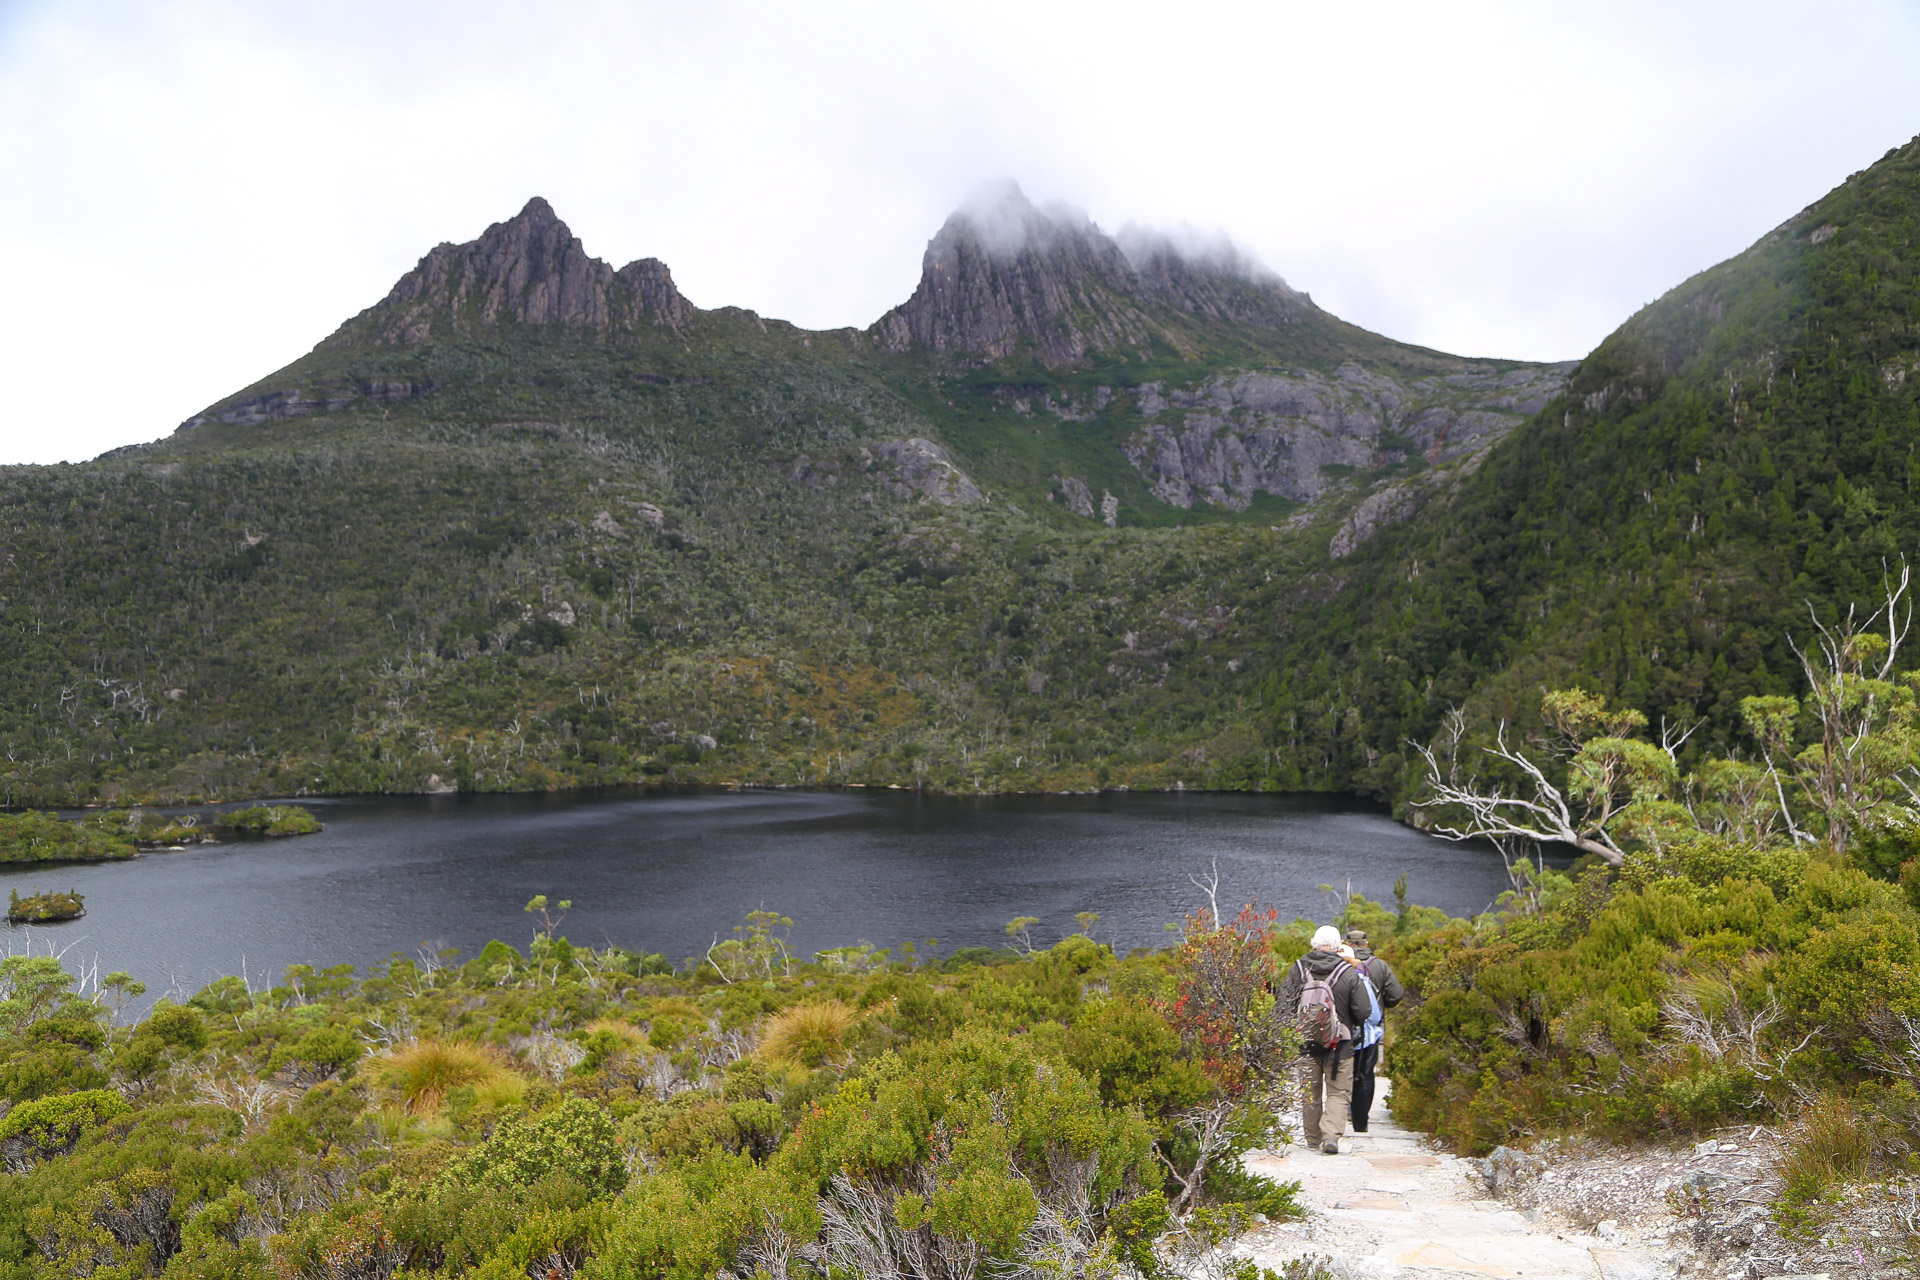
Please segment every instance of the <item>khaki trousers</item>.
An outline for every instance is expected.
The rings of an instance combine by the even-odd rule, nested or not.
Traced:
[[[1308,1146],[1318,1147],[1326,1139],[1338,1139],[1344,1135],[1351,1105],[1354,1060],[1350,1042],[1345,1042],[1336,1050],[1306,1050],[1297,1063],[1297,1079],[1301,1092],[1303,1138]]]

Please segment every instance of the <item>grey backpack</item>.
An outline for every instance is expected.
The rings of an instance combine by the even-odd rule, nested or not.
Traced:
[[[1352,1035],[1339,1016],[1331,979],[1319,976],[1306,969],[1303,962],[1297,962],[1303,980],[1296,1010],[1296,1026],[1306,1046],[1331,1049]]]

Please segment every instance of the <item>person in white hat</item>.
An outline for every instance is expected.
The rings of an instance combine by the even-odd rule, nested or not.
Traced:
[[[1338,1154],[1350,1112],[1353,1063],[1357,1029],[1363,1027],[1372,1013],[1373,1001],[1357,969],[1338,952],[1343,940],[1337,927],[1324,926],[1313,935],[1310,951],[1290,968],[1275,999],[1281,1016],[1294,1015],[1304,1041],[1298,1066],[1303,1137],[1308,1145],[1328,1154]]]

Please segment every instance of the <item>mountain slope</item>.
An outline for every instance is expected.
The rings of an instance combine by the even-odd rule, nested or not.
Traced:
[[[1259,785],[1271,770],[1257,732],[1256,681],[1275,664],[1274,601],[1340,529],[1353,545],[1449,485],[1564,378],[1564,369],[1443,357],[1347,327],[1247,263],[1055,221],[1021,202],[1025,239],[985,244],[977,220],[957,219],[937,237],[916,299],[868,330],[812,333],[735,308],[694,308],[653,259],[616,269],[591,257],[543,200],[467,243],[437,246],[382,299],[286,368],[212,405],[167,439],[75,467],[0,470],[0,803],[191,797],[264,792],[549,787],[656,779],[996,788]],[[948,256],[966,290],[985,289],[977,325],[941,291]],[[1357,525],[1375,485],[1406,500]]]
[[[1920,140],[1892,152],[1735,258],[1689,280],[1628,321],[1577,368],[1564,394],[1495,449],[1453,502],[1380,537],[1297,615],[1291,632],[1303,647],[1267,685],[1274,748],[1289,779],[1343,782],[1391,793],[1398,787],[1402,739],[1429,737],[1446,707],[1467,703],[1479,718],[1529,715],[1541,688],[1577,682],[1661,717],[1708,720],[1693,749],[1741,747],[1736,703],[1750,693],[1794,691],[1799,669],[1787,639],[1809,633],[1808,603],[1829,621],[1851,601],[1870,606],[1880,598],[1882,563],[1920,550],[1920,455]]]

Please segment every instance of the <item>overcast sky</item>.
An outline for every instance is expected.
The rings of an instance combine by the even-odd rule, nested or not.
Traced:
[[[983,183],[1012,177],[1035,199],[1076,203],[1110,231],[1130,220],[1223,231],[1334,313],[1393,337],[1465,354],[1550,359],[1579,357],[1634,311],[1692,273],[1729,256],[1920,129],[1920,0],[1849,3],[1326,3],[1048,3],[1044,0],[538,3],[0,0],[0,255],[8,288],[0,319],[0,462],[77,460],[165,434],[197,409],[293,360],[387,288],[437,241],[469,239],[540,193],[599,258],[663,257],[697,306],[740,305],[812,327],[868,324],[912,291],[925,243],[949,211]]]

